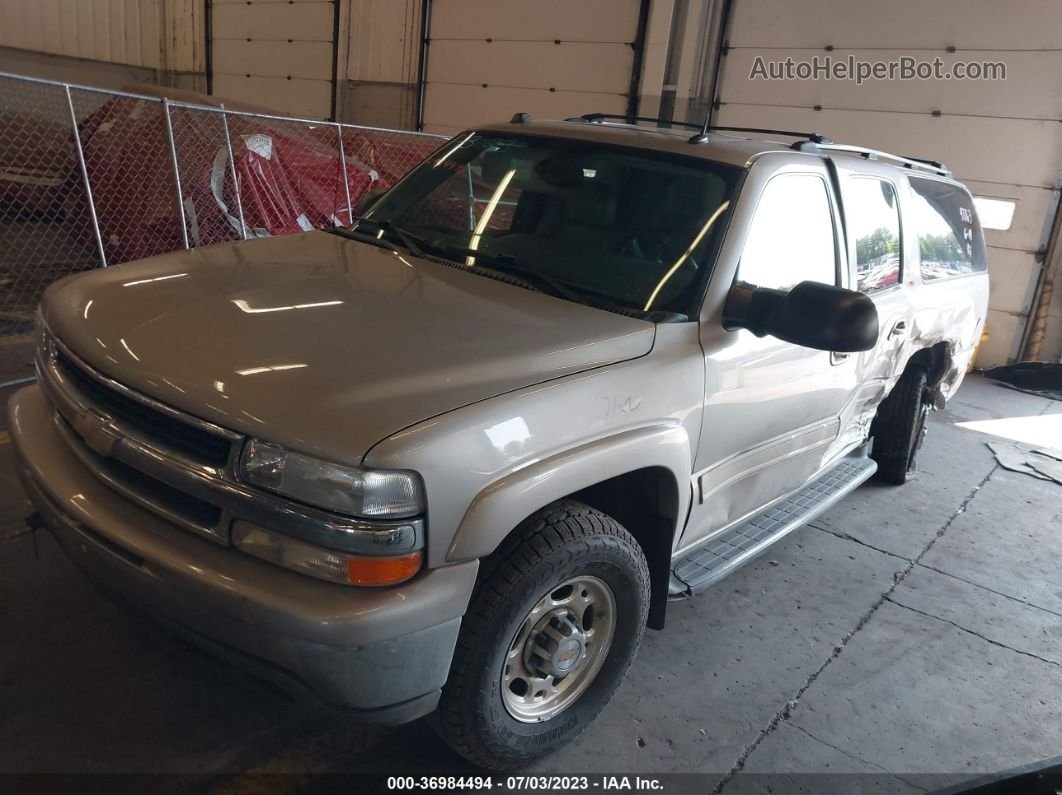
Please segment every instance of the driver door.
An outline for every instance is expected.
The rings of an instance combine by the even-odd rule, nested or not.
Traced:
[[[680,550],[742,520],[804,484],[834,456],[857,384],[857,356],[814,350],[767,336],[760,339],[745,329],[726,331],[715,319],[723,315],[721,302],[707,313],[714,320],[702,323],[701,340],[705,358],[706,387],[701,436],[694,471],[694,504]],[[746,183],[756,202],[735,269],[717,268],[716,276],[764,287],[786,289],[807,279],[846,287],[848,281],[845,248],[841,241],[838,205],[824,162],[814,163],[802,157],[792,165],[772,168],[758,163]],[[725,301],[725,289],[710,291],[710,300]],[[758,167],[771,175],[756,174]]]

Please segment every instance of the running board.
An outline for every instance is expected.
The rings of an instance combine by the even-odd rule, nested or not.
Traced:
[[[865,448],[860,448],[798,491],[776,503],[770,508],[710,540],[706,545],[696,548],[674,564],[669,586],[669,598],[681,598],[705,589],[763,552],[774,543],[812,520],[839,501],[874,474],[877,467],[874,461],[865,457]]]

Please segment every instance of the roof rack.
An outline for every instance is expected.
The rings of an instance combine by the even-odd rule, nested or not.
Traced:
[[[566,122],[587,123],[600,123],[610,120],[621,120],[629,124],[640,122],[653,122],[662,128],[679,127],[694,129],[700,129],[703,125],[654,117],[630,116],[619,114],[590,113],[579,116],[566,118]]]
[[[706,142],[709,138],[708,133],[713,131],[718,132],[734,132],[764,135],[777,135],[788,137],[804,138],[809,142],[817,144],[833,144],[832,140],[820,133],[783,130],[775,129],[723,126],[698,126],[703,132],[690,138],[688,142],[697,144]]]
[[[568,118],[567,122],[588,123],[602,123],[609,120],[621,120],[626,123],[652,122],[661,127],[679,127],[699,130],[697,134],[689,138],[689,143],[698,144],[708,142],[710,132],[731,132],[758,135],[774,135],[802,139],[793,143],[790,148],[798,151],[817,152],[826,151],[843,152],[859,155],[869,160],[886,160],[910,169],[921,170],[947,177],[952,176],[950,170],[942,163],[927,159],[893,154],[869,148],[837,143],[819,133],[763,128],[724,126],[712,126],[707,123],[697,124],[652,117],[628,116],[620,114],[590,113],[579,116]]]
[[[610,120],[622,120],[630,125],[636,122],[655,122],[662,128],[677,127],[697,130],[701,133],[690,138],[690,143],[705,143],[708,139],[707,132],[733,132],[803,138],[813,142],[832,143],[829,138],[817,133],[761,128],[722,126],[708,126],[699,123],[685,122],[653,117],[629,116],[619,114],[590,113],[565,119],[570,122],[591,123],[600,123]]]
[[[823,150],[849,153],[861,156],[869,160],[883,160],[892,162],[907,168],[925,171],[947,177],[953,176],[950,171],[944,164],[936,161],[908,156],[893,154],[873,149],[851,145],[840,144],[829,142],[802,141],[794,144],[791,148],[801,151],[819,151]]]

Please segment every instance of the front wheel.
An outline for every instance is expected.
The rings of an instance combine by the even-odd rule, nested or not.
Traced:
[[[463,621],[449,680],[443,690],[436,725],[446,742],[461,755],[485,769],[506,769],[520,766],[569,742],[591,722],[611,698],[636,654],[646,623],[649,604],[649,574],[644,554],[629,533],[609,516],[580,503],[566,499],[541,510],[523,523],[487,562]]]

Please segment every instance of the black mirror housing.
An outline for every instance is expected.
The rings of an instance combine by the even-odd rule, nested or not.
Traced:
[[[759,336],[769,335],[788,342],[813,349],[847,353],[870,350],[876,345],[879,332],[877,310],[872,300],[862,293],[812,281],[803,281],[787,291],[759,287],[739,282],[731,288],[724,311],[724,324],[727,329],[744,328]]]

